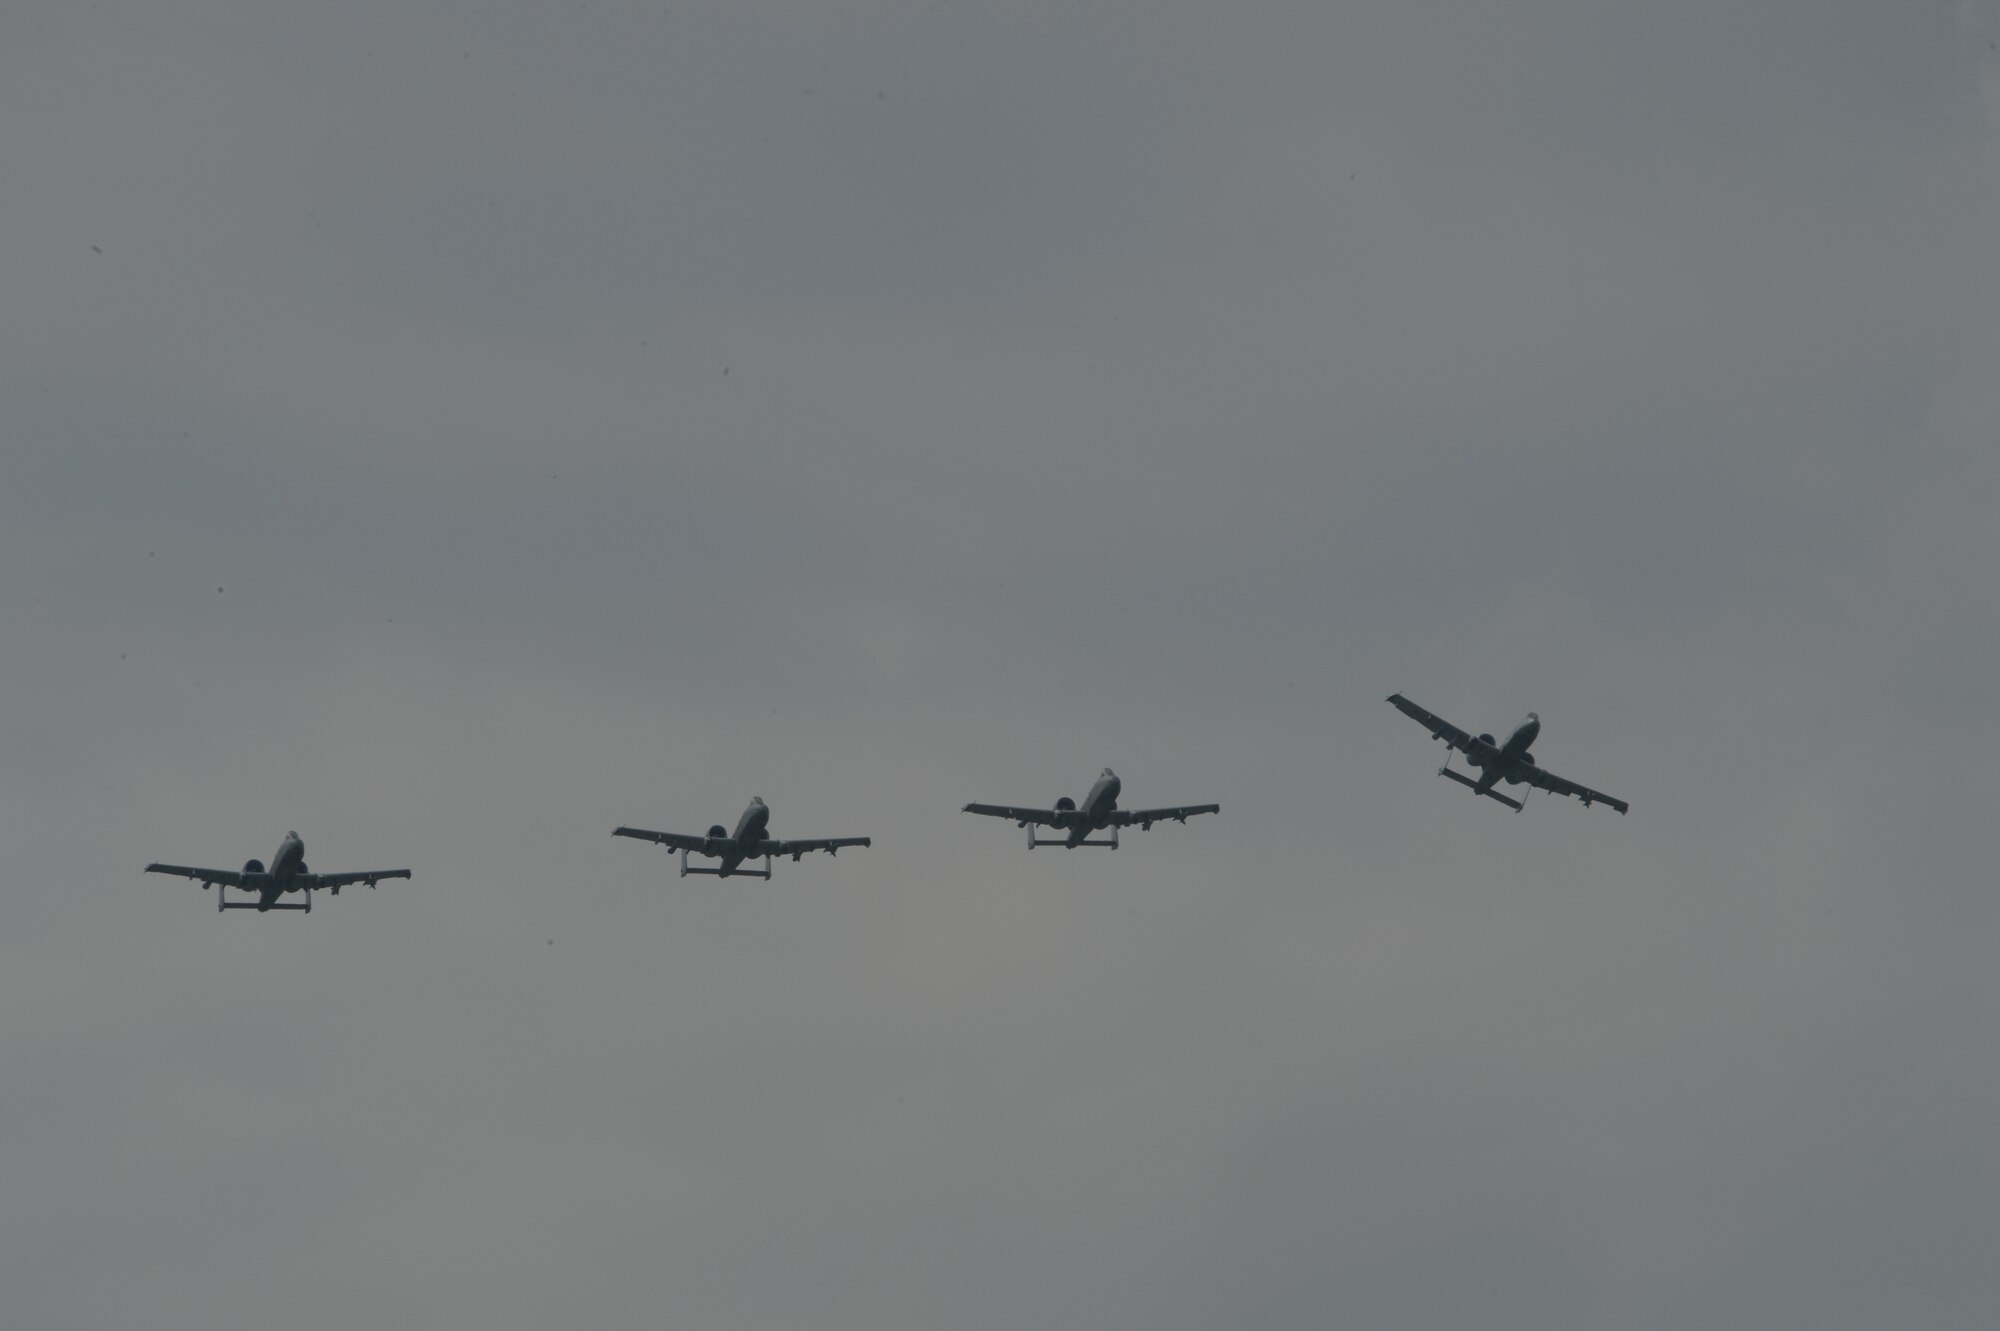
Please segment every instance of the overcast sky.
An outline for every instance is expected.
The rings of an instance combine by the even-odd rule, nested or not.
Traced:
[[[0,834],[0,1324],[12,1327],[1206,1331],[1216,1327],[1989,1328],[2000,1297],[2000,917],[1992,859],[2000,593],[2000,5],[1939,0],[1268,4],[28,4],[0,19]],[[1477,732],[1541,714],[1544,764],[1632,802],[1630,817],[1536,794],[1519,816],[1436,778],[1440,749],[1382,701],[1395,690]],[[1131,805],[1219,800],[1221,816],[1132,835],[1113,857],[1040,850],[958,805],[1076,797],[1110,763]],[[318,870],[410,867],[415,877],[292,915],[213,914],[211,896],[141,866],[267,859],[294,827]],[[779,835],[873,835],[874,847],[748,882],[674,878],[670,855],[608,832],[729,823],[759,793]]]

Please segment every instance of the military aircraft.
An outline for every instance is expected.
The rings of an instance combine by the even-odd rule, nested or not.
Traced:
[[[1219,813],[1219,804],[1210,804],[1122,811],[1116,804],[1123,783],[1113,770],[1106,766],[1080,806],[1067,796],[1058,799],[1053,809],[967,803],[962,811],[1015,820],[1019,826],[1028,829],[1028,846],[1100,847],[1117,848],[1119,828],[1136,824],[1144,831],[1155,822],[1169,820],[1184,823],[1190,816]],[[1040,839],[1034,830],[1037,825],[1055,828],[1066,834],[1059,838]],[[1089,840],[1090,832],[1111,829],[1109,839]]]
[[[202,888],[217,887],[217,911],[236,909],[312,911],[312,892],[325,889],[337,896],[343,886],[365,882],[372,890],[379,880],[412,877],[407,869],[331,874],[312,874],[303,858],[303,844],[297,832],[288,830],[268,870],[256,859],[247,860],[240,872],[157,863],[148,864],[144,872],[174,875],[202,881]],[[226,902],[225,890],[231,888],[258,895],[257,902]],[[289,892],[303,892],[303,903],[279,903],[278,898]]]
[[[706,836],[696,837],[623,826],[614,829],[614,835],[650,841],[681,852],[680,875],[744,876],[771,879],[771,858],[788,854],[796,863],[806,852],[823,851],[835,856],[840,848],[872,845],[871,837],[778,840],[769,838],[766,833],[770,810],[761,797],[753,797],[732,833],[719,824],[711,826]],[[687,859],[692,852],[719,859],[719,867],[691,866]],[[744,860],[764,859],[763,870],[740,868]]]
[[[1528,750],[1540,732],[1540,718],[1531,712],[1502,745],[1490,734],[1472,735],[1395,693],[1386,700],[1431,731],[1432,738],[1447,741],[1447,762],[1439,773],[1520,812],[1524,804],[1493,789],[1502,779],[1509,784],[1527,784],[1553,793],[1578,797],[1586,807],[1597,801],[1609,805],[1622,815],[1628,812],[1628,803],[1562,778],[1536,765],[1534,754]],[[1463,750],[1469,764],[1482,770],[1477,780],[1450,769],[1450,752]]]

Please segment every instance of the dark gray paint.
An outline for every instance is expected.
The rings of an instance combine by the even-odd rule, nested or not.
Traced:
[[[1157,807],[1122,811],[1116,802],[1123,783],[1111,768],[1104,767],[1081,803],[1067,797],[1059,798],[1053,808],[967,803],[961,811],[1015,821],[1017,826],[1028,829],[1028,846],[1059,845],[1072,849],[1085,846],[1115,848],[1119,845],[1117,829],[1134,826],[1148,830],[1155,822],[1172,821],[1184,824],[1188,817],[1219,812],[1218,804]],[[1040,839],[1033,829],[1039,826],[1051,827],[1065,834],[1059,839]],[[1108,830],[1112,833],[1108,839],[1090,840],[1090,833]]]
[[[768,835],[769,809],[761,797],[753,796],[731,832],[719,824],[713,825],[705,836],[693,836],[622,826],[614,830],[614,835],[649,841],[681,852],[680,876],[706,873],[725,878],[737,874],[767,879],[771,877],[770,859],[789,855],[796,864],[806,853],[822,851],[835,856],[841,848],[871,846],[871,837],[800,839],[776,839]],[[694,853],[720,860],[714,868],[690,866],[688,857]],[[746,860],[765,860],[763,870],[746,870],[741,867]]]
[[[302,840],[296,831],[288,831],[268,866],[255,859],[247,860],[240,871],[212,869],[153,862],[144,871],[198,880],[204,889],[216,889],[218,912],[235,909],[311,911],[312,892],[322,889],[337,897],[345,885],[364,884],[373,890],[380,879],[410,879],[409,870],[385,870],[321,874],[312,872],[304,861]],[[256,903],[230,903],[225,895],[230,888],[257,896]],[[303,895],[300,903],[280,904],[281,897],[294,892]]]
[[[1617,810],[1621,815],[1629,812],[1629,803],[1560,776],[1540,766],[1530,748],[1541,732],[1540,718],[1531,711],[1502,743],[1489,733],[1471,734],[1396,693],[1386,700],[1427,729],[1433,740],[1445,740],[1447,757],[1438,773],[1520,812],[1524,809],[1522,800],[1501,794],[1493,788],[1501,781],[1513,786],[1523,785],[1579,799],[1585,807],[1601,802]],[[1476,780],[1450,769],[1450,754],[1462,751],[1468,763],[1480,771]]]

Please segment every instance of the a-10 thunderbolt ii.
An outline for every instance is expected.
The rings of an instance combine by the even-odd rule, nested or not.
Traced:
[[[689,836],[624,826],[615,829],[613,835],[649,841],[680,851],[680,876],[699,875],[756,877],[768,880],[772,877],[771,864],[773,857],[789,855],[796,863],[807,852],[824,851],[835,856],[840,848],[871,846],[871,837],[828,838],[793,840],[772,839],[766,834],[770,812],[762,797],[753,797],[732,833],[719,824],[711,826],[706,836]],[[717,868],[689,865],[689,854],[698,854],[719,859]],[[741,868],[743,862],[760,858],[765,862],[762,870]]]
[[[1144,831],[1160,820],[1184,823],[1191,816],[1219,813],[1219,804],[1210,804],[1129,810],[1117,808],[1117,798],[1123,783],[1110,767],[1105,767],[1080,806],[1067,796],[1058,799],[1053,809],[969,803],[963,806],[963,811],[993,817],[1011,819],[1028,831],[1028,846],[1099,847],[1118,848],[1118,829],[1137,825]],[[1052,827],[1066,834],[1059,838],[1041,838],[1036,835],[1036,826]],[[1089,840],[1090,833],[1110,829],[1109,839]]]
[[[1520,812],[1524,804],[1493,789],[1497,783],[1526,784],[1552,793],[1578,797],[1586,807],[1597,801],[1613,807],[1622,815],[1628,812],[1628,803],[1556,775],[1537,765],[1530,747],[1540,733],[1540,719],[1532,711],[1504,743],[1497,743],[1492,734],[1471,735],[1397,693],[1386,699],[1398,709],[1427,728],[1435,738],[1447,742],[1447,760],[1438,773]],[[1469,764],[1481,770],[1476,780],[1450,768],[1450,752],[1463,751]]]
[[[303,844],[296,831],[288,831],[268,869],[257,859],[248,860],[239,872],[159,863],[148,864],[144,872],[176,875],[201,881],[204,890],[213,885],[217,890],[217,911],[236,909],[311,911],[313,891],[326,890],[337,896],[343,886],[364,882],[372,890],[379,880],[412,877],[408,869],[326,874],[311,873],[303,857]],[[231,888],[257,895],[256,902],[226,902],[225,891]],[[303,893],[301,903],[280,903],[279,898],[290,892]]]

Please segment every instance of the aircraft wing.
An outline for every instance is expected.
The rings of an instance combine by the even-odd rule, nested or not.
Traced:
[[[311,874],[302,876],[305,881],[300,885],[309,886],[313,890],[331,889],[337,891],[340,887],[363,882],[373,890],[379,879],[408,879],[412,876],[409,870],[381,871]]]
[[[1464,750],[1468,748],[1473,738],[1470,734],[1398,694],[1392,694],[1387,700],[1399,710],[1428,729],[1434,739],[1443,738],[1455,749]]]
[[[1622,815],[1629,811],[1629,803],[1573,782],[1531,764],[1522,764],[1516,769],[1532,786],[1552,793],[1579,798],[1586,807],[1595,802],[1601,802],[1615,808]]]
[[[238,871],[212,869],[157,863],[147,864],[144,872],[174,875],[201,881],[204,887],[217,884],[233,888],[241,888],[244,876]]]
[[[1107,822],[1114,826],[1127,827],[1136,824],[1143,830],[1160,821],[1172,821],[1184,823],[1189,816],[1219,813],[1219,803],[1134,810],[1113,810],[1107,816]]]
[[[649,841],[675,849],[700,853],[708,853],[708,839],[704,837],[689,836],[624,826],[614,829],[614,835]]]
[[[1061,826],[1059,815],[1056,810],[973,803],[964,804],[962,811],[993,817],[1013,820],[1022,826],[1037,824],[1049,826]]]
[[[767,839],[761,843],[761,854],[773,856],[789,856],[797,863],[804,853],[821,851],[836,855],[838,849],[857,846],[866,847],[872,845],[872,839],[868,837],[780,840]]]

